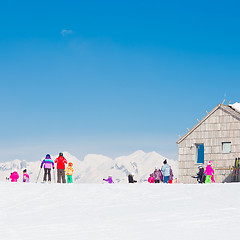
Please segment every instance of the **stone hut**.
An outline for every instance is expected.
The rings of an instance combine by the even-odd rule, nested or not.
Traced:
[[[196,183],[196,180],[190,176],[195,176],[198,171],[198,166],[201,164],[205,169],[209,161],[212,160],[215,167],[215,178],[216,182],[230,182],[232,177],[232,168],[235,163],[235,158],[240,157],[240,114],[239,103],[228,105],[219,104],[181,138],[177,142],[179,149],[179,183]]]

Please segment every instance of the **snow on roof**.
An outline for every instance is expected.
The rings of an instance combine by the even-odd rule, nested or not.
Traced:
[[[240,112],[240,103],[237,102],[233,104],[231,104],[229,105],[235,109]]]

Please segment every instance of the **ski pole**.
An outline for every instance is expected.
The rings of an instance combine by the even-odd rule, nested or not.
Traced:
[[[54,181],[56,184],[55,172],[55,168],[53,168]]]
[[[40,168],[38,176],[36,182],[37,184],[41,171],[42,168]]]

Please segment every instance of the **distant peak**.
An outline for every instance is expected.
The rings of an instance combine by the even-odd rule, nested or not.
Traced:
[[[84,161],[100,160],[112,160],[112,159],[104,155],[100,154],[88,154],[84,157]]]
[[[142,150],[138,150],[133,153],[129,155],[131,156],[138,155],[145,155],[146,153]]]

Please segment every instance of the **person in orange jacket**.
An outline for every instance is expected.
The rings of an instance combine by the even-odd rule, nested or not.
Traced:
[[[65,170],[67,177],[67,183],[73,183],[73,181],[72,176],[74,171],[72,167],[74,165],[72,164],[74,163],[70,162],[69,161],[68,166]]]
[[[63,153],[59,153],[59,157],[55,159],[55,161],[53,162],[57,163],[57,183],[61,183],[61,179],[62,181],[62,183],[66,183],[65,174],[65,164],[67,164],[67,160],[63,157]]]

